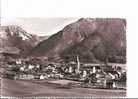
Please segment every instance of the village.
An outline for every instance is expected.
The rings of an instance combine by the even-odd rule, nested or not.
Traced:
[[[20,80],[45,80],[49,81],[53,80],[55,81],[59,80],[61,81],[66,80],[70,81],[70,82],[65,85],[64,86],[64,87],[68,87],[75,86],[79,87],[98,88],[119,89],[126,89],[126,68],[125,64],[117,63],[106,63],[108,64],[102,63],[81,63],[78,56],[76,58],[77,61],[71,61],[68,63],[64,63],[46,62],[40,65],[40,62],[35,60],[36,61],[29,61],[22,59],[17,59],[13,61],[7,62],[6,70],[5,68],[2,77],[7,79]],[[74,81],[78,83],[72,83],[71,81]]]

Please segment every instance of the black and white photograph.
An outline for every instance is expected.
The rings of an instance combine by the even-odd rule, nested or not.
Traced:
[[[0,0],[0,98],[5,99],[70,99],[100,99],[119,98],[123,99],[128,98],[138,98],[137,89],[138,91],[138,48],[137,44],[138,40],[138,14],[136,13],[138,8],[137,4],[138,4],[137,0],[67,0]]]
[[[86,96],[99,97],[125,97],[127,88],[126,83],[127,79],[126,60],[126,19],[120,18],[15,18],[11,19],[4,20],[5,24],[0,27],[0,57],[2,90],[1,93],[2,96],[25,97],[46,96],[70,96],[75,97],[77,96],[82,97]]]

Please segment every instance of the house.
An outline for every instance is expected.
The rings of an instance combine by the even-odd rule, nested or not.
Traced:
[[[13,79],[18,80],[16,79],[25,80],[30,80],[34,79],[34,75],[28,74],[19,74],[13,77],[15,78]]]

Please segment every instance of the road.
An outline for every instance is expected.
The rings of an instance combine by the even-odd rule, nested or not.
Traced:
[[[92,97],[125,97],[126,95],[126,91],[124,90],[112,90],[108,89],[108,90],[103,89],[99,89],[83,88],[63,88],[58,86],[60,85],[56,84],[51,84],[46,82],[48,81],[42,80],[44,81],[22,81],[16,80],[2,79],[2,96],[6,96],[19,97],[17,96],[22,97],[30,97],[34,96],[32,97],[39,96],[54,96],[58,97],[63,96],[69,97],[68,96],[74,97],[78,96],[79,97],[85,97],[83,96]]]

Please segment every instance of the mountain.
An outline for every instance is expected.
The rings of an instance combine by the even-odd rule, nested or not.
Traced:
[[[40,38],[35,35],[30,34],[25,31],[25,30],[18,26],[14,25],[9,25],[11,26],[0,26],[0,53],[4,53],[17,54],[21,56],[27,54],[30,49],[31,49],[39,42]]]
[[[62,30],[48,38],[48,39],[41,42],[35,47],[32,49],[30,54],[34,56],[45,56],[49,58],[50,59],[65,59],[63,60],[73,59],[77,55],[79,56],[81,61],[88,62],[96,62],[105,61],[106,58],[110,56],[121,55],[121,56],[125,56],[126,52],[126,34],[125,36],[126,21],[125,19],[113,18],[82,18],[77,21],[68,25],[65,27]]]
[[[48,39],[50,37],[47,35],[44,36],[34,35],[36,40],[35,41],[35,46],[39,43],[43,41],[44,40]]]

